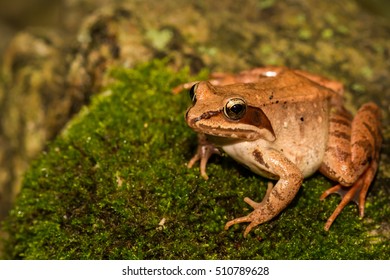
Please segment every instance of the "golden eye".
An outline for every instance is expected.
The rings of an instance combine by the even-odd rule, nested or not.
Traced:
[[[196,102],[196,91],[199,83],[195,83],[197,84],[194,84],[191,88],[189,92],[189,95],[193,104],[197,103]]]
[[[224,113],[226,117],[232,120],[238,120],[242,118],[245,115],[247,107],[245,100],[244,100],[241,98],[233,98],[229,100],[228,100],[224,108]]]

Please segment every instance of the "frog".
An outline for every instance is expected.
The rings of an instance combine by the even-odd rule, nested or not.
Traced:
[[[269,66],[255,68],[234,74],[214,73],[208,80],[185,83],[174,90],[188,89],[192,103],[185,114],[185,120],[188,126],[198,133],[198,146],[194,156],[190,159],[187,165],[191,169],[199,160],[201,176],[207,180],[206,166],[211,156],[223,152],[255,173],[276,182],[269,182],[266,194],[260,203],[245,196],[244,201],[254,209],[249,214],[228,221],[225,226],[225,231],[235,224],[249,223],[244,232],[244,238],[254,228],[275,218],[290,204],[297,194],[304,179],[311,176],[317,171],[336,183],[319,197],[321,201],[334,192],[340,194],[342,199],[324,225],[324,230],[328,231],[335,220],[349,202],[354,201],[358,206],[359,217],[363,217],[367,192],[377,172],[382,140],[381,131],[381,110],[373,101],[363,104],[354,116],[345,108],[343,96],[344,88],[342,83],[306,71],[284,67]]]

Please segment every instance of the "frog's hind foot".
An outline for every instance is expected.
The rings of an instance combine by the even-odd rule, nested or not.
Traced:
[[[359,216],[362,218],[364,214],[366,195],[372,181],[375,175],[377,168],[377,161],[373,161],[368,169],[358,179],[352,186],[346,187],[339,184],[327,190],[320,196],[320,200],[324,200],[328,195],[335,193],[339,194],[343,198],[332,214],[328,219],[324,227],[325,231],[328,231],[331,225],[347,204],[351,201],[355,202],[357,204],[359,211]]]

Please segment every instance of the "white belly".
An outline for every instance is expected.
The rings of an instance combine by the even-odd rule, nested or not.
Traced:
[[[257,150],[263,153],[268,149],[273,149],[279,152],[297,166],[301,171],[304,177],[307,177],[313,174],[319,167],[321,165],[325,150],[325,139],[322,139],[314,143],[311,141],[308,143],[301,139],[297,141],[292,140],[288,145],[279,146],[278,140],[270,144],[266,141],[261,139],[259,140],[249,142],[245,141],[232,144],[223,145],[222,148],[226,153],[234,159],[247,167],[254,172],[262,176],[273,179],[277,178],[277,176],[271,176],[272,171],[259,164],[253,155],[253,151]]]

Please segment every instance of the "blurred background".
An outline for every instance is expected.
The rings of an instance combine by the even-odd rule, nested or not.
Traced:
[[[144,0],[0,0],[0,238],[2,234],[1,222],[6,216],[20,187],[24,172],[35,157],[67,122],[104,83],[104,71],[107,65],[117,64],[131,67],[142,61],[164,57],[169,54],[173,65],[179,68],[185,65],[195,72],[206,66],[216,72],[221,65],[224,72],[256,65],[287,65],[296,67],[304,64],[305,68],[315,72],[337,76],[340,81],[355,81],[346,88],[354,94],[354,104],[367,103],[367,97],[381,105],[388,119],[390,109],[389,65],[390,0],[357,0],[320,2],[313,0],[253,0],[244,6],[233,0],[210,1],[206,0],[168,0],[164,1]],[[107,6],[125,5],[127,9],[111,9]],[[383,170],[382,180],[389,180],[388,170]],[[389,142],[385,136],[384,150],[388,151]],[[390,156],[385,154],[381,157],[386,164]],[[255,18],[252,11],[259,11]],[[387,134],[389,125],[384,125]]]
[[[140,0],[27,0],[0,0],[0,53],[2,53],[7,44],[15,33],[28,27],[48,27],[61,30],[63,36],[70,36],[78,30],[81,19],[85,15],[97,8],[109,4],[117,4],[127,2],[136,2]],[[390,21],[390,0],[355,0],[366,10],[381,17]]]

